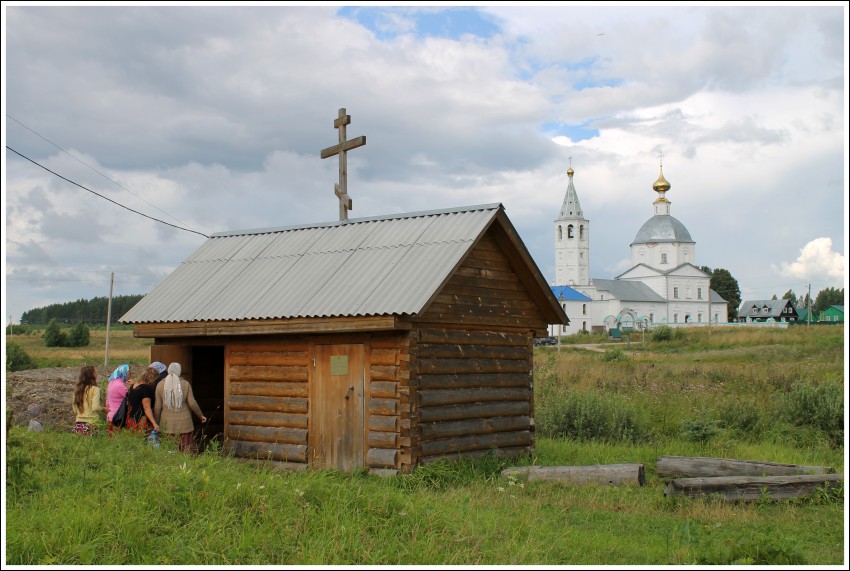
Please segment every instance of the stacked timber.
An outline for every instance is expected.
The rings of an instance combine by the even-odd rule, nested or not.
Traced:
[[[433,327],[420,330],[416,347],[418,424],[418,460],[422,464],[460,455],[474,457],[488,454],[495,448],[497,454],[510,457],[529,453],[533,445],[532,419],[531,337],[527,334],[496,331],[470,331]]]
[[[664,491],[665,496],[682,495],[690,497],[713,496],[729,501],[753,501],[766,497],[772,499],[787,499],[812,495],[817,488],[839,486],[843,480],[843,474],[834,474],[834,469],[827,466],[810,466],[759,461],[698,457],[665,456],[657,458],[656,471],[660,477],[679,476],[668,481]]]
[[[408,348],[405,336],[391,336],[372,339],[369,361],[369,398],[367,428],[367,447],[366,462],[372,473],[393,473],[400,468],[406,468],[410,461],[402,462],[402,455],[410,456],[409,409],[409,393]]]
[[[227,376],[228,450],[238,456],[274,461],[285,464],[307,464],[308,390],[308,375],[309,357],[307,343],[263,343],[239,342],[230,346],[227,358]]]

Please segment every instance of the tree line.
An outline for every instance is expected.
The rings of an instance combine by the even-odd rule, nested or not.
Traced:
[[[844,288],[839,289],[830,287],[822,290],[818,293],[814,301],[811,300],[808,292],[804,295],[797,296],[793,290],[789,289],[781,298],[790,300],[797,310],[808,309],[810,302],[813,316],[817,316],[823,311],[833,305],[844,306]],[[775,294],[773,299],[776,299]]]
[[[53,319],[62,324],[71,324],[83,323],[95,325],[106,324],[109,301],[108,297],[96,297],[90,300],[80,299],[76,301],[50,305],[25,311],[22,315],[20,321],[21,325],[46,325]],[[143,298],[144,294],[137,295],[120,295],[112,297],[111,316],[110,320],[113,324]]]

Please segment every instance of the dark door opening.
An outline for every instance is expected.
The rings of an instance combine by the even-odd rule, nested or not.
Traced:
[[[204,450],[209,443],[214,440],[221,444],[224,428],[224,346],[191,346],[192,374],[192,387],[194,396],[207,420],[207,423],[198,427],[195,432],[196,441],[199,445],[199,450]]]

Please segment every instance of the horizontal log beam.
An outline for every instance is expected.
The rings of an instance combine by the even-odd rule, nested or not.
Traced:
[[[452,405],[424,408],[420,408],[420,422],[429,422],[451,420],[458,420],[474,418],[482,418],[498,416],[515,416],[530,415],[530,404],[528,400],[522,401],[477,403]]]
[[[308,368],[305,366],[231,366],[228,370],[228,376],[231,381],[297,381],[306,382],[308,378]]]
[[[252,458],[273,460],[287,462],[295,462],[302,463],[307,462],[307,445],[276,444],[263,442],[255,442],[226,439],[225,450],[232,453],[238,457],[248,457]]]
[[[372,414],[368,418],[368,427],[370,431],[391,432],[399,432],[399,421],[397,416],[383,416]]]
[[[392,449],[370,448],[367,453],[367,463],[370,468],[397,468],[398,450]]]
[[[309,360],[307,353],[309,349],[308,343],[301,341],[294,342],[291,336],[278,338],[276,341],[270,341],[253,338],[241,338],[228,344],[231,356],[235,353],[278,353],[282,352],[303,355],[305,360]]]
[[[518,458],[530,455],[533,449],[529,446],[521,446],[519,447],[508,447],[496,449],[464,451],[460,452],[442,455],[433,455],[420,458],[420,464],[424,465],[440,461],[455,461],[461,458],[466,458],[471,459],[488,457],[505,458]]]
[[[530,373],[528,359],[478,359],[418,358],[418,369],[420,374],[464,374],[468,373],[475,374],[512,373]]]
[[[498,331],[471,331],[452,329],[423,328],[420,332],[419,344],[456,344],[514,346],[526,347],[528,339],[526,334],[510,333]]]
[[[410,329],[409,323],[392,316],[378,316],[380,317],[324,318],[297,318],[277,320],[273,319],[264,320],[214,321],[168,323],[133,323],[134,338],[159,338],[246,335],[261,335],[303,333],[355,332]]]
[[[398,355],[398,349],[380,349],[372,347],[370,358],[371,365],[386,365],[391,366],[397,364],[396,360]]]
[[[530,446],[532,442],[532,436],[530,431],[519,431],[482,435],[478,435],[440,440],[420,442],[420,449],[422,456],[449,454],[455,452],[478,450],[487,450],[491,448]]]
[[[528,357],[528,346],[478,345],[444,344],[418,344],[417,349],[417,355],[419,359],[484,359],[488,360],[499,359],[513,359],[522,360]]]
[[[390,399],[378,399],[372,398],[369,402],[369,414],[376,415],[393,416],[398,414],[399,408],[399,404],[398,400]]]
[[[231,410],[265,411],[270,412],[299,413],[307,413],[308,407],[308,399],[304,398],[286,397],[268,397],[248,395],[233,395],[227,398],[227,403]]]
[[[287,427],[267,427],[230,424],[226,435],[233,440],[258,442],[291,444],[307,444],[307,430],[303,429]]]
[[[731,476],[760,476],[783,475],[819,474],[835,473],[834,468],[826,466],[813,466],[756,461],[701,457],[667,456],[657,458],[656,467],[656,472],[659,477],[708,477]]]
[[[242,365],[255,366],[261,365],[270,366],[296,366],[307,367],[309,360],[306,351],[301,351],[295,352],[282,350],[286,345],[281,342],[281,350],[277,352],[261,351],[230,351],[229,362],[231,366],[244,366]]]
[[[251,395],[277,397],[308,397],[308,382],[289,382],[285,381],[275,382],[235,381],[231,380],[230,387],[230,394],[235,395]]]
[[[420,423],[420,434],[422,440],[446,438],[477,434],[489,434],[522,430],[530,430],[531,424],[530,416],[503,416],[498,417],[451,421],[445,421],[429,423]]]
[[[612,464],[608,465],[572,466],[531,466],[507,468],[500,473],[504,477],[511,477],[531,481],[553,481],[567,483],[595,483],[611,485],[625,485],[636,484],[642,487],[645,483],[645,472],[643,464]]]
[[[421,407],[482,402],[507,401],[529,401],[533,393],[529,387],[510,387],[508,388],[482,388],[468,389],[420,390],[418,394],[420,399],[419,403]]]
[[[491,387],[526,387],[530,385],[531,377],[526,371],[521,373],[452,374],[436,375],[421,375],[419,379],[419,390],[432,389],[486,388]]]
[[[370,393],[372,398],[394,398],[398,397],[397,386],[398,388],[398,382],[376,381],[372,381],[369,386]]]
[[[395,365],[390,366],[380,365],[373,365],[369,368],[369,376],[372,381],[394,381],[398,379],[399,366]]]
[[[249,411],[241,410],[231,410],[228,415],[228,422],[233,425],[264,426],[277,427],[308,428],[308,416],[305,414],[290,414],[275,412]]]
[[[682,495],[689,497],[709,496],[722,498],[727,501],[756,501],[763,498],[778,500],[810,496],[819,488],[837,488],[843,486],[843,474],[820,474],[816,475],[755,476],[746,477],[730,476],[673,479],[669,481],[664,490],[664,496]]]
[[[369,431],[367,442],[368,446],[376,448],[390,448],[394,449],[398,448],[399,435],[397,433],[387,432],[375,432]]]

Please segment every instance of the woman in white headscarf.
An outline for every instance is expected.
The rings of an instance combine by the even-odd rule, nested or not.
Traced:
[[[179,449],[184,452],[194,452],[194,445],[192,434],[194,427],[191,413],[194,412],[200,419],[200,423],[205,423],[206,419],[192,394],[192,388],[187,380],[180,378],[181,368],[180,363],[171,363],[168,368],[168,373],[164,380],[157,385],[156,390],[154,415],[160,426],[161,433],[179,436]]]

